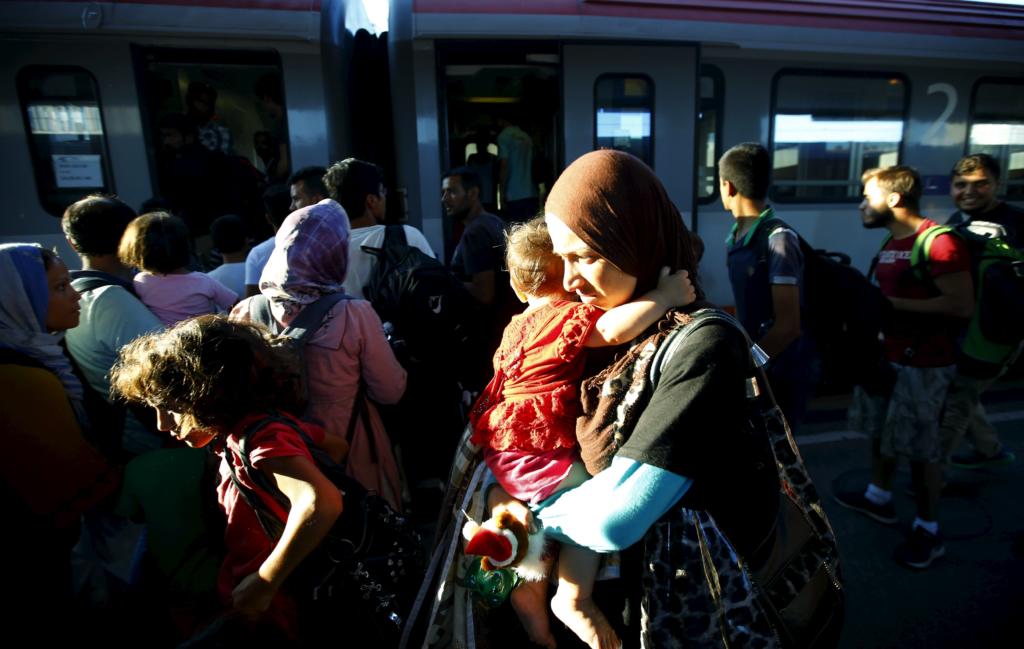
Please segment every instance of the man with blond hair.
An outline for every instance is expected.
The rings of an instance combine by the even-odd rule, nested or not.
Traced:
[[[876,396],[856,387],[850,413],[851,426],[869,435],[872,440],[872,478],[866,488],[835,494],[836,502],[888,525],[898,521],[892,499],[892,481],[900,457],[906,457],[911,465],[917,512],[909,539],[897,548],[894,558],[903,566],[924,570],[945,553],[936,516],[942,481],[943,458],[938,416],[955,371],[957,333],[972,314],[974,302],[968,250],[960,238],[951,233],[939,234],[931,243],[923,269],[912,268],[911,259],[916,239],[937,224],[919,213],[922,184],[918,173],[909,166],[893,166],[864,173],[864,199],[859,207],[865,228],[886,228],[889,234],[875,261],[875,275],[881,291],[893,303],[894,315],[883,328],[885,356],[895,371],[895,383],[890,393]]]

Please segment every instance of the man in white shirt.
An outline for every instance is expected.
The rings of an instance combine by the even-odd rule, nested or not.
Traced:
[[[324,176],[324,182],[330,197],[340,203],[349,217],[351,226],[348,270],[343,286],[347,294],[363,299],[363,290],[376,269],[377,257],[362,250],[362,246],[381,249],[385,239],[386,189],[381,168],[375,164],[352,158],[331,165]],[[421,230],[403,224],[407,245],[418,248],[430,257],[437,258]]]
[[[220,252],[222,263],[206,274],[227,287],[240,296],[244,295],[245,285],[245,264],[250,248],[250,241],[247,235],[244,221],[238,215],[228,214],[217,218],[211,223],[210,230],[215,250]]]

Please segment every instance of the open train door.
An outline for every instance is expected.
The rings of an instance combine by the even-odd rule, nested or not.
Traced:
[[[587,44],[564,44],[562,54],[564,161],[566,166],[584,153],[601,148],[613,148],[630,152],[647,162],[663,182],[689,227],[693,227],[695,199],[695,145],[696,107],[698,92],[698,47],[691,45],[667,44]]]

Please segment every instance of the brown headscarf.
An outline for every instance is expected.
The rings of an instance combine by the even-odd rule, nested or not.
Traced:
[[[663,185],[648,166],[630,154],[613,150],[599,150],[584,155],[572,163],[556,181],[546,201],[545,212],[560,219],[595,252],[638,280],[635,296],[655,288],[661,267],[668,266],[674,271],[684,269],[688,271],[699,301],[703,299],[697,273],[699,250],[703,247],[698,237],[687,229],[678,210],[669,198]]]
[[[699,257],[703,248],[701,240],[687,229],[664,187],[650,168],[634,156],[614,150],[600,150],[583,155],[567,168],[553,186],[545,207],[545,212],[560,219],[595,252],[638,280],[635,297],[655,288],[661,267],[688,270],[698,301],[682,310],[672,310],[626,351],[619,353],[613,362],[583,381],[580,395],[582,415],[577,421],[577,435],[583,460],[589,472],[595,474],[606,468],[625,440],[621,430],[630,430],[643,409],[624,397],[630,390],[639,395],[655,350],[673,328],[689,321],[688,312],[705,304],[697,272]]]

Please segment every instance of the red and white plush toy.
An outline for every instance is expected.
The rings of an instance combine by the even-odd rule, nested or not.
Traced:
[[[529,581],[539,581],[547,577],[547,563],[545,559],[545,541],[542,529],[532,534],[525,523],[517,518],[508,509],[500,509],[494,517],[480,524],[471,519],[466,522],[462,531],[467,542],[464,552],[468,555],[481,556],[481,567],[486,570],[509,568],[516,572],[522,579]]]

